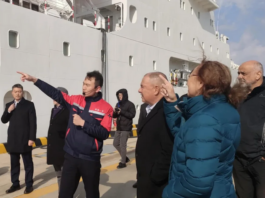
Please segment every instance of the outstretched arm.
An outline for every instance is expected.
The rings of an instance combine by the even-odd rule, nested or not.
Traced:
[[[16,72],[20,74],[21,74],[21,79],[23,82],[27,81],[32,82],[43,92],[48,96],[60,104],[68,108],[70,108],[72,104],[71,96],[68,95],[58,90],[52,86],[45,82],[41,80],[36,78],[36,77],[31,76],[28,74],[21,72]]]

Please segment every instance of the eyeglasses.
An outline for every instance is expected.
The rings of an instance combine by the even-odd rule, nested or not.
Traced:
[[[199,75],[192,74],[188,74],[187,76],[187,80],[188,79],[193,76],[197,76]]]

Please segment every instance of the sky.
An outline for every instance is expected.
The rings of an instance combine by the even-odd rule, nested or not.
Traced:
[[[219,9],[215,11],[215,25],[219,32],[229,37],[229,41],[231,58],[236,64],[240,64],[248,60],[256,60],[260,62],[265,66],[265,0],[217,0],[218,6],[219,4]]]

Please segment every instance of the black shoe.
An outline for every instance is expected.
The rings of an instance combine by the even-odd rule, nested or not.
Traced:
[[[16,192],[14,191],[20,190],[20,185],[17,186],[13,186],[13,185],[7,190],[6,191],[7,195],[9,193]]]
[[[32,192],[33,191],[33,187],[32,186],[30,187],[26,187],[25,192],[24,190],[24,194],[28,194]]]
[[[137,181],[135,184],[134,183],[132,187],[134,188],[137,188]]]
[[[130,162],[130,160],[127,156],[126,159],[126,163]]]
[[[116,167],[119,169],[127,167],[125,166],[127,165],[120,162],[118,166]]]

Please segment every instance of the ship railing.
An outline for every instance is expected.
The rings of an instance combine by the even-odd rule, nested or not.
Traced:
[[[92,0],[75,0],[74,6],[71,0],[0,0],[19,6],[39,12],[55,17],[60,18],[80,24],[84,26],[91,27],[97,29],[104,29],[108,32],[116,31],[121,29],[124,24],[124,18],[123,3],[117,3],[104,6],[99,8],[95,6]]]
[[[53,9],[60,13],[60,14],[67,13],[69,15],[74,12],[73,11],[72,9],[66,1],[52,0],[31,0],[29,1],[36,2],[39,4],[39,5],[42,11],[46,14],[49,9]]]
[[[52,13],[51,10],[54,10],[58,13],[57,16],[58,17],[65,19],[69,19],[73,14],[73,10],[72,9],[67,2],[68,1],[62,0],[2,0],[2,1],[27,8],[50,15],[56,16],[54,15],[54,11]],[[37,5],[37,9],[36,7]]]

